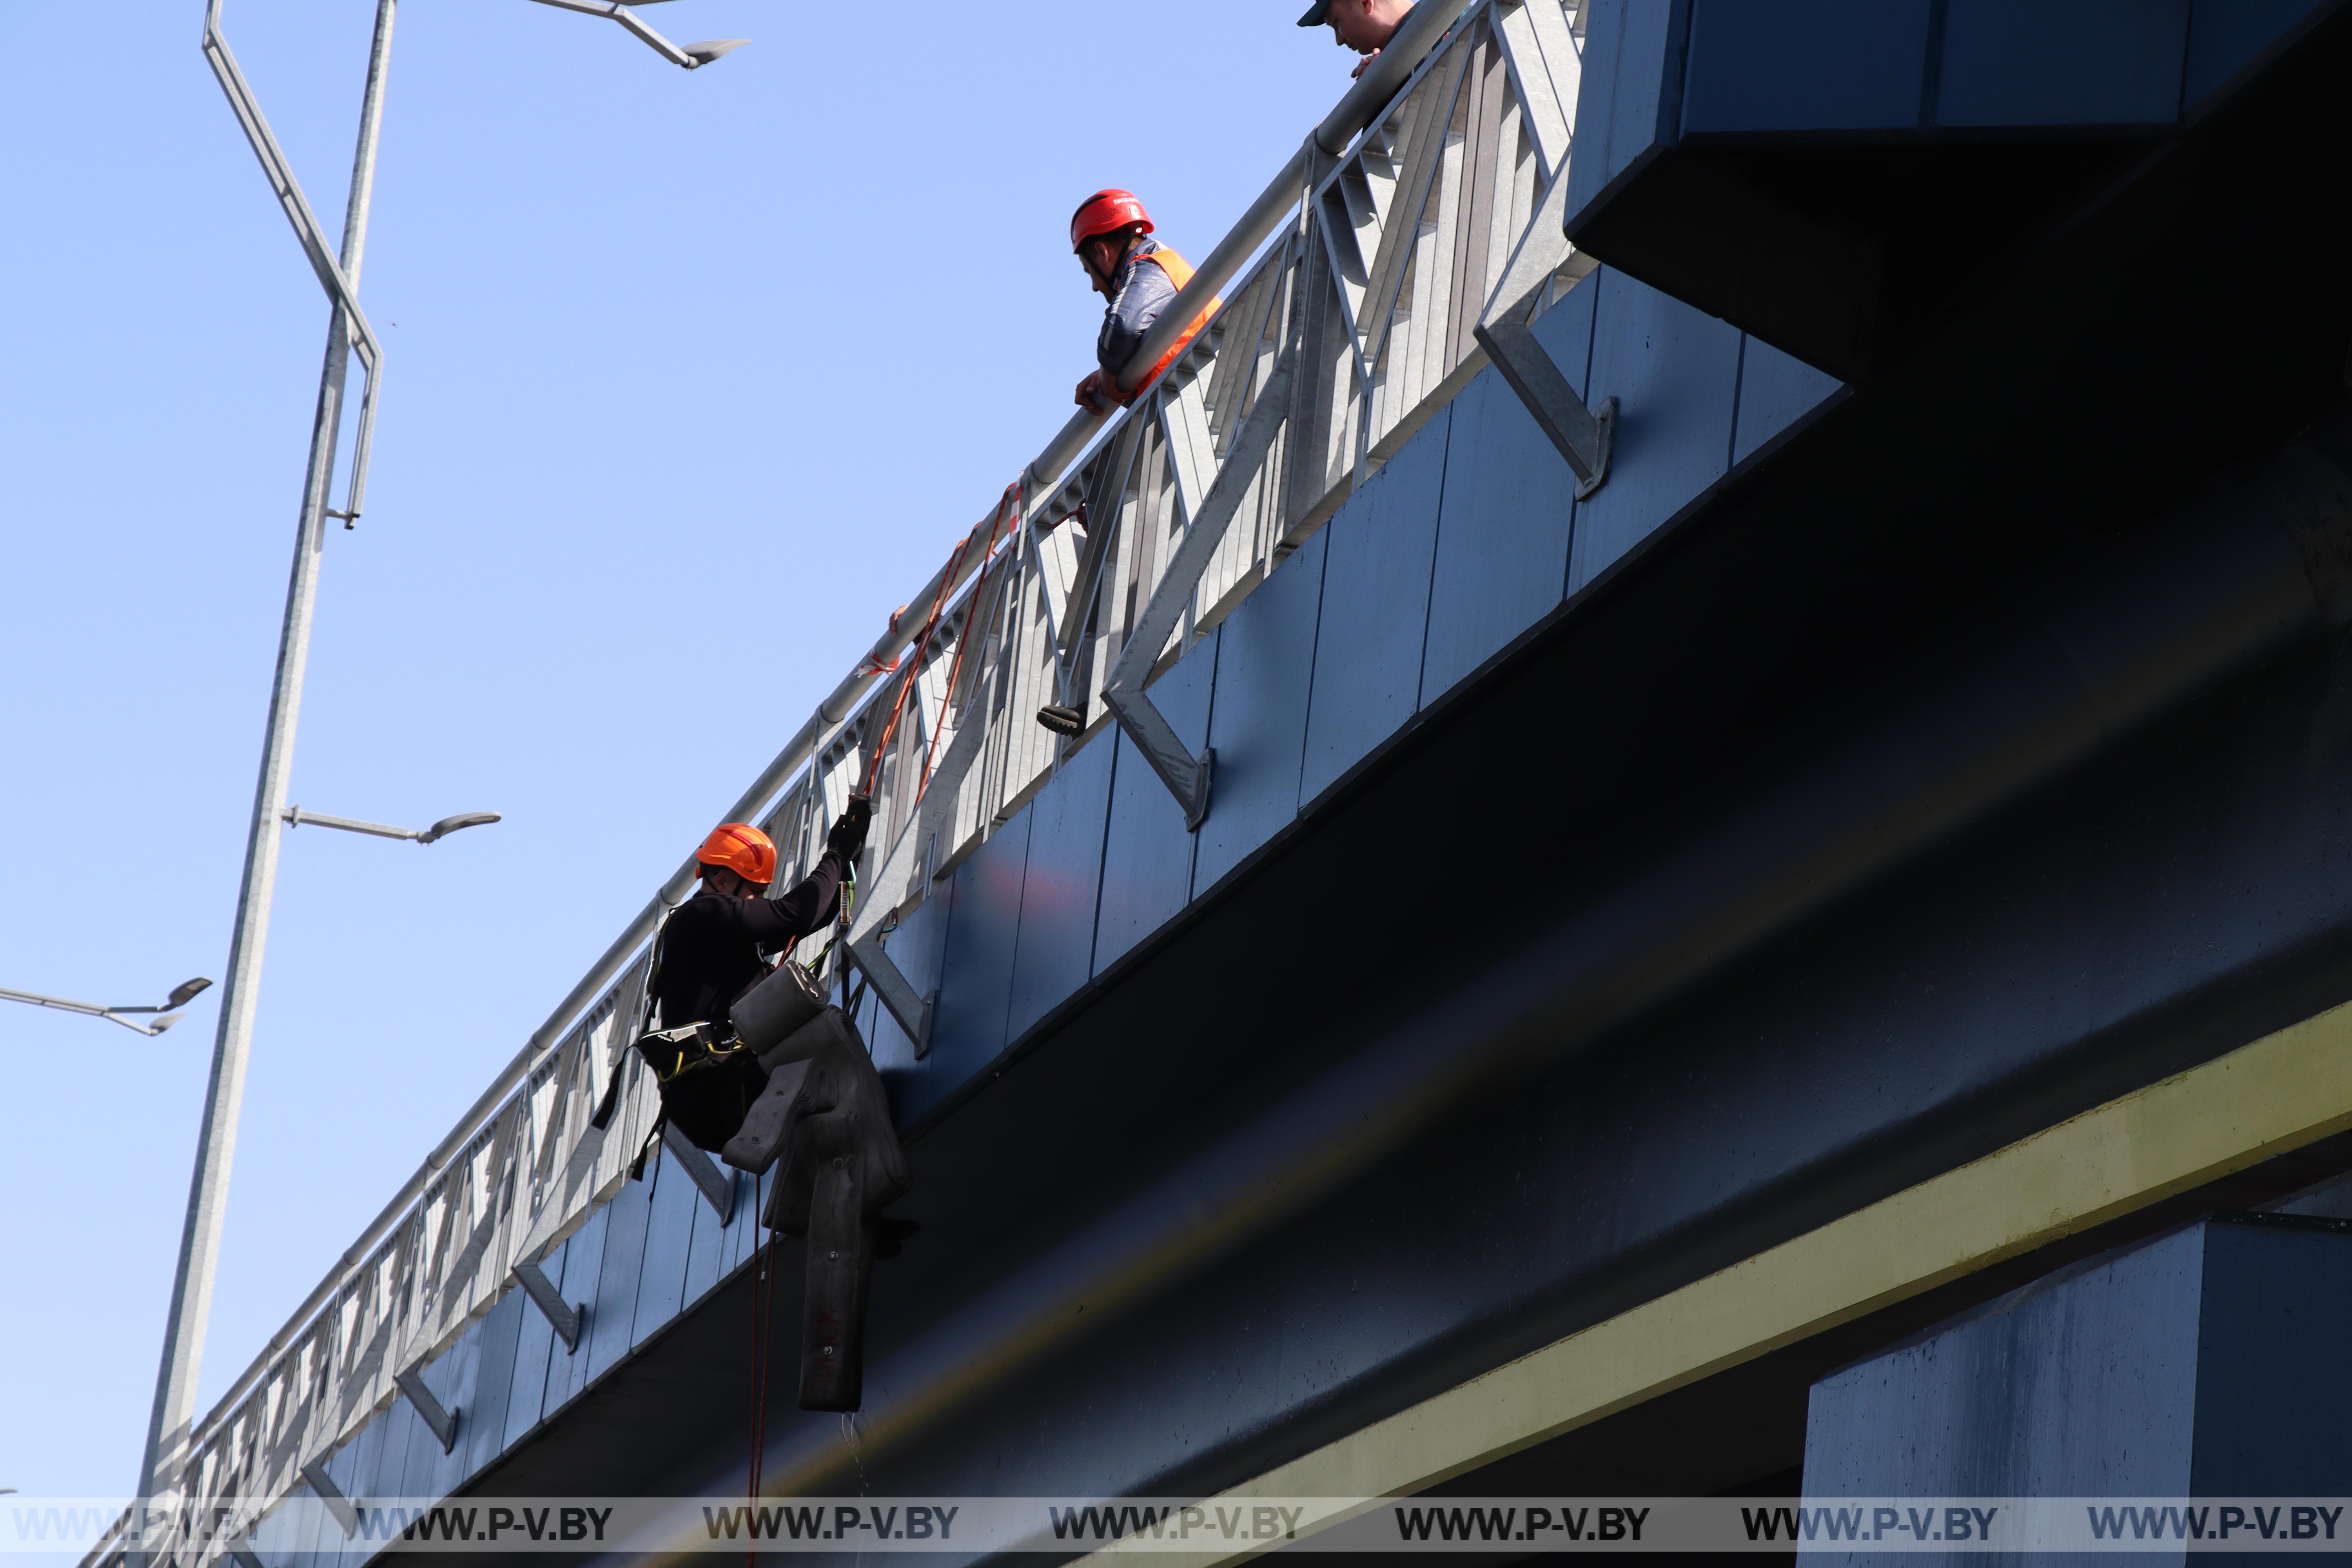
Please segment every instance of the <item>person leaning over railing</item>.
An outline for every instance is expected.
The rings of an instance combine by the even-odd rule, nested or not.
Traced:
[[[1300,28],[1330,25],[1338,46],[1354,50],[1364,57],[1350,74],[1360,78],[1384,49],[1412,8],[1411,0],[1317,0],[1297,24]]]
[[[1154,226],[1139,198],[1125,189],[1106,189],[1087,197],[1072,216],[1069,238],[1094,290],[1109,300],[1097,343],[1098,368],[1078,383],[1075,401],[1080,407],[1100,416],[1132,400],[1135,389],[1146,384],[1182,352],[1223,301],[1213,299],[1166,353],[1128,388],[1120,377],[1157,320],[1192,275],[1192,268],[1180,255],[1150,237]]]

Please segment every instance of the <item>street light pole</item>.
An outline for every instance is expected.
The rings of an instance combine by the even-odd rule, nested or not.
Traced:
[[[373,188],[386,68],[397,0],[378,0],[340,258],[342,289],[330,289],[334,300],[308,464],[271,702],[215,1047],[139,1490],[143,1500],[176,1494],[192,1422],[278,860],[280,829],[305,671],[352,337],[352,302],[359,278]],[[255,147],[274,180],[274,142],[260,125]],[[207,20],[207,49],[215,40],[219,0],[211,0]],[[257,129],[257,110],[247,122],[249,136]]]

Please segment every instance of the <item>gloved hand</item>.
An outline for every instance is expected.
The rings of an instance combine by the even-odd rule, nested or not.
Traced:
[[[845,861],[854,859],[864,845],[872,815],[873,804],[870,796],[853,793],[849,797],[846,809],[829,831],[826,842],[828,850],[839,856]]]

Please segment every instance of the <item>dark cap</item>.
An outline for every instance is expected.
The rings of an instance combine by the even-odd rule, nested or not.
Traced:
[[[1324,25],[1332,0],[1315,0],[1307,12],[1298,19],[1297,26],[1301,27],[1309,27]]]

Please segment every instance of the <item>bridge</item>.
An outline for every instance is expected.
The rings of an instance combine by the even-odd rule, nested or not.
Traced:
[[[792,1408],[789,1355],[767,1402],[765,1490],[773,1495],[1199,1496],[1790,1493],[1895,1488],[1878,1452],[1952,1496],[1988,1487],[1915,1424],[1916,1408],[1840,1376],[1991,1302],[2051,1300],[2087,1266],[2220,1235],[2202,1216],[2294,1212],[2247,1245],[2336,1244],[2329,1184],[2352,1170],[2352,17],[2338,0],[1429,0],[1204,263],[1171,324],[1221,295],[1210,329],[1136,403],[1098,424],[1081,416],[987,500],[968,539],[726,816],[761,822],[803,868],[901,692],[880,781],[846,989],[878,1064],[915,1173],[919,1235],[876,1270],[865,1401],[855,1425]],[[759,1184],[673,1142],[628,1172],[656,1103],[626,1050],[668,881],[186,1439],[183,1487],[196,1500],[328,1501],[317,1540],[212,1542],[181,1555],[285,1568],[341,1545],[331,1517],[371,1497],[741,1496]],[[2332,1453],[2318,1393],[2281,1386],[2263,1440]],[[2168,1287],[2163,1271],[2099,1264],[2144,1316]],[[2026,1423],[2030,1391],[1975,1396],[1987,1421]],[[1084,732],[1064,737],[1033,716],[1047,703],[1080,710]],[[621,1108],[602,1131],[589,1110],[617,1063]],[[798,1249],[781,1251],[780,1295],[796,1298]]]

